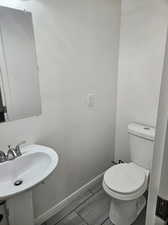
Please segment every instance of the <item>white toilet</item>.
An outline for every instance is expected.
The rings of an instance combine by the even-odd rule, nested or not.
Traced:
[[[155,134],[155,128],[135,123],[133,123],[128,125],[128,129],[130,149],[131,163],[124,163],[115,165],[110,168],[105,172],[103,182],[103,187],[107,194],[111,195],[111,204],[110,209],[109,216],[112,222],[116,225],[128,225],[132,224],[145,206],[146,200],[143,194],[148,188],[149,175],[152,165],[153,149]]]

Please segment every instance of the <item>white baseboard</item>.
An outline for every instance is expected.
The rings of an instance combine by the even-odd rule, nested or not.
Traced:
[[[55,205],[44,213],[36,218],[35,219],[35,223],[36,225],[40,225],[49,219],[61,210],[79,196],[85,191],[87,191],[91,186],[95,184],[102,178],[104,173],[101,173],[101,174],[97,176],[89,182],[74,192],[62,201],[59,203]]]

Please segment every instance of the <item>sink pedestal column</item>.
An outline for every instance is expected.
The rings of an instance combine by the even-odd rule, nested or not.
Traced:
[[[9,225],[34,225],[34,215],[32,197],[32,191],[30,190],[25,192],[24,192],[17,195],[8,200],[7,201],[7,207],[9,211]]]

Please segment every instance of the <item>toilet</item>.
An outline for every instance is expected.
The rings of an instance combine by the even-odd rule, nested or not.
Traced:
[[[103,187],[105,191],[111,198],[111,202],[109,216],[113,224],[118,225],[131,225],[136,219],[145,206],[146,204],[146,200],[144,196],[145,191],[148,189],[149,177],[150,172],[152,167],[153,149],[155,136],[155,129],[152,127],[136,123],[132,123],[128,125],[128,136],[131,161],[130,163],[122,163],[114,165],[105,172],[103,180]]]

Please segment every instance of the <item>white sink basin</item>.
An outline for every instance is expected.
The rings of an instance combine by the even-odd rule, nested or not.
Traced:
[[[22,155],[17,158],[13,160],[1,163],[0,164],[0,199],[7,199],[13,196],[14,195],[29,189],[41,182],[47,177],[51,174],[51,173],[56,167],[58,163],[58,156],[56,152],[52,149],[48,147],[39,145],[31,145],[25,147],[21,149]],[[13,184],[18,180],[22,181],[21,185],[16,186]]]

